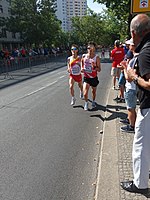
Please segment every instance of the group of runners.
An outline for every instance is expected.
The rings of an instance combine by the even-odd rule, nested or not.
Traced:
[[[96,101],[95,103],[96,96],[96,92],[97,86],[99,83],[98,76],[97,78],[97,73],[101,71],[101,67],[100,58],[95,52],[96,48],[96,44],[93,42],[89,42],[87,46],[87,53],[82,55],[81,58],[78,54],[78,46],[75,44],[74,43],[71,47],[71,54],[72,54],[69,58],[68,56],[67,62],[69,77],[69,83],[71,98],[71,104],[72,106],[75,104],[76,100],[75,96],[74,87],[75,82],[77,82],[80,89],[80,97],[82,100],[83,98],[85,102],[84,106],[84,110],[88,111],[88,103],[89,105],[88,98],[88,93],[91,86],[92,94],[92,108],[95,108],[96,106]]]

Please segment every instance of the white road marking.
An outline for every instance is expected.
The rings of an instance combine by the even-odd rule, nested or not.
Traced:
[[[63,75],[59,77],[58,75],[57,80],[54,81],[47,84],[46,85],[39,88],[35,90],[20,97],[15,99],[3,106],[1,107],[5,107],[13,103],[17,102],[17,101],[25,98],[30,96],[43,90],[55,84],[61,79],[62,79],[67,75]]]

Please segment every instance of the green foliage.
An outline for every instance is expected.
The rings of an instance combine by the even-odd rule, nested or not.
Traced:
[[[88,15],[81,18],[79,17],[74,17],[72,20],[72,24],[73,30],[71,34],[72,34],[72,37],[76,37],[78,41],[78,43],[81,43],[86,44],[87,42],[92,40],[96,42],[97,43],[101,43],[102,41],[102,37],[105,33],[103,27],[103,22],[102,17],[94,13],[93,15]]]
[[[98,14],[95,13],[89,9],[88,11],[88,15],[81,18],[79,17],[74,17],[72,20],[73,31],[70,34],[70,41],[74,41],[78,44],[85,44],[89,41],[93,40],[94,41],[98,44],[104,46],[108,46],[113,44],[115,39],[121,39],[126,37],[127,29],[127,23],[119,19],[118,18],[110,9],[105,10],[105,12]]]
[[[22,0],[20,1],[16,0],[12,0],[11,3],[11,9],[12,16],[7,19],[6,24],[7,30],[16,33],[16,32],[20,32],[24,41],[24,42],[31,43],[40,44],[49,41],[48,43],[53,43],[53,42],[61,29],[60,23],[61,22],[56,19],[55,12],[55,0]]]
[[[131,0],[93,0],[96,2],[100,3],[105,4],[109,11],[113,13],[115,15],[122,25],[122,29],[120,31],[120,36],[121,34],[124,39],[126,36],[130,36],[130,27],[129,29],[131,18],[132,20],[132,16],[130,12],[131,10]]]

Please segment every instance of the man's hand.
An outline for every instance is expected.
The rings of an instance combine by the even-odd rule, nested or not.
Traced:
[[[128,63],[127,65],[127,61],[121,61],[120,64],[124,70],[125,68],[126,70]]]
[[[135,80],[136,76],[137,78],[137,75],[134,69],[131,68],[127,70],[127,72],[129,79],[133,80],[131,81]]]

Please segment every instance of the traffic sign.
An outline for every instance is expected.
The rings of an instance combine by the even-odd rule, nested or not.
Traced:
[[[139,13],[150,12],[150,0],[131,0],[131,13]]]

